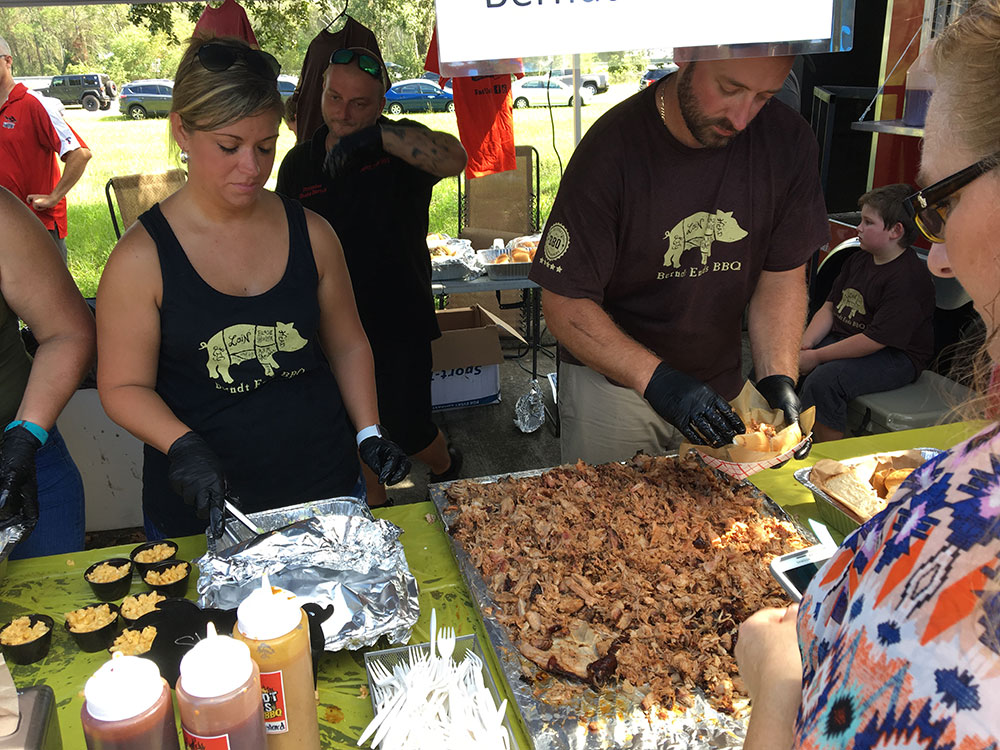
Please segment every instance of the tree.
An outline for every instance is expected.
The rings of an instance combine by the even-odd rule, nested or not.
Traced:
[[[316,15],[335,15],[332,0],[242,0],[242,4],[246,10],[255,34],[262,48],[276,54],[295,47],[300,35],[307,33],[316,23]],[[148,4],[132,4],[127,12],[129,21],[138,26],[144,26],[154,33],[160,32],[165,34],[175,43],[180,42],[175,25],[177,18],[170,3],[152,3]],[[205,6],[200,3],[185,5],[182,13],[192,24],[197,22]]]
[[[406,75],[415,75],[421,70],[434,25],[434,0],[351,0],[348,4],[342,0],[241,0],[262,48],[273,54],[281,61],[285,72],[298,73],[309,43],[319,32],[337,18],[346,5],[351,16],[372,30],[378,40],[384,59],[400,65]],[[169,4],[134,4],[129,8],[128,17],[132,23],[146,27],[153,32],[162,32],[176,42],[180,39],[176,28],[178,17]],[[181,15],[190,22],[196,22],[204,7],[201,3],[184,6]]]

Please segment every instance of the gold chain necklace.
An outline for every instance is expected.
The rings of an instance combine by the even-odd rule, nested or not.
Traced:
[[[665,97],[662,85],[659,85],[657,91],[657,107],[663,124],[666,125],[665,110]]]

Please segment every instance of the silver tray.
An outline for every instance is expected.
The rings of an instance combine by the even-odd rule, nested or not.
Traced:
[[[793,473],[793,477],[804,486],[810,489],[816,499],[817,515],[831,528],[841,533],[845,536],[849,534],[861,524],[868,520],[855,513],[811,481],[812,466],[799,469]],[[938,449],[925,447],[908,450],[915,450],[920,452],[925,462],[939,455],[942,451]],[[882,453],[870,454],[844,459],[842,463],[849,464],[865,458],[871,455],[890,455],[906,451],[887,451]]]
[[[365,666],[369,684],[369,691],[373,712],[377,712],[374,695],[371,688],[373,680],[370,665],[372,661],[377,661],[391,672],[394,665],[408,659],[410,649],[416,649],[423,653],[430,653],[430,642],[408,646],[365,652],[364,656]],[[484,683],[493,697],[494,703],[498,708],[503,700],[484,652],[476,634],[457,636],[452,658],[456,663],[460,663],[468,651],[472,651],[478,655],[483,663]],[[514,750],[521,750],[521,746],[518,742],[510,724],[508,706],[508,714],[504,719],[503,723],[507,730],[510,740],[510,747]]]
[[[587,688],[582,700],[568,710],[566,706],[553,706],[534,697],[532,683],[523,679],[525,672],[536,673],[541,671],[521,655],[505,628],[495,617],[485,614],[486,608],[496,606],[484,581],[464,548],[451,537],[450,529],[456,515],[445,512],[448,502],[445,491],[453,482],[430,484],[429,495],[449,531],[449,542],[459,568],[477,606],[488,638],[496,655],[509,692],[517,706],[520,721],[535,750],[603,750],[612,748],[626,750],[721,750],[742,748],[745,731],[744,721],[715,711],[702,696],[695,694],[695,705],[686,712],[674,712],[665,719],[647,716],[637,707],[644,696],[641,690],[630,696],[622,692],[620,684],[609,686],[598,692]],[[761,499],[764,510],[774,517],[790,522],[802,538],[812,544],[818,543],[816,536],[748,481],[734,484],[749,487],[754,496]],[[484,484],[508,478],[532,478],[558,467],[490,475],[464,480]],[[587,721],[580,718],[587,716],[615,716],[615,721],[608,721],[596,731],[587,731]],[[734,480],[716,471],[718,476],[729,483]]]

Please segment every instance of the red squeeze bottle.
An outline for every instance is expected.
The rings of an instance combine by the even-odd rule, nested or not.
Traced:
[[[246,645],[229,637],[216,635],[214,625],[208,623],[208,637],[198,643],[182,658],[176,692],[185,746],[202,750],[267,750],[259,672]]]
[[[115,653],[87,682],[84,689],[85,701],[81,711],[81,720],[88,750],[180,750],[169,685],[163,680],[155,663],[147,659]]]

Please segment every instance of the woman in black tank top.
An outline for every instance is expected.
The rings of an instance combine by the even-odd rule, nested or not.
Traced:
[[[223,497],[233,495],[251,512],[349,494],[363,495],[355,436],[364,460],[390,484],[404,478],[409,460],[379,432],[371,351],[361,326],[339,240],[326,221],[263,188],[272,168],[282,106],[276,87],[277,63],[271,56],[230,40],[195,40],[183,56],[175,83],[170,129],[188,167],[187,185],[145,213],[116,246],[105,268],[98,295],[99,391],[108,415],[144,442],[143,505],[148,538],[200,533],[211,517],[210,534],[220,533]]]

